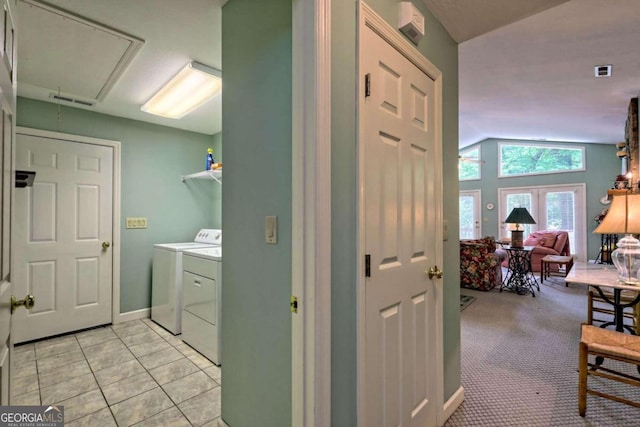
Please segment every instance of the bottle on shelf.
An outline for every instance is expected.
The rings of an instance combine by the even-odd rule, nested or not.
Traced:
[[[214,163],[213,150],[212,148],[208,148],[207,158],[206,163],[206,169],[204,169],[208,171],[211,170],[212,166],[215,162]]]

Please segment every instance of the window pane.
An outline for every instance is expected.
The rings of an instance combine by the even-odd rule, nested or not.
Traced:
[[[541,174],[557,172],[576,171],[584,170],[584,147],[572,148],[538,145],[512,144],[500,144],[500,176],[508,176]]]
[[[480,169],[479,154],[480,156],[479,148],[476,149],[460,152],[459,159],[459,180],[467,180],[480,179]]]
[[[522,207],[527,208],[530,214],[532,213],[531,202],[531,197],[532,197],[530,193],[523,193],[519,194],[509,194],[506,196],[507,210],[507,217],[515,207]],[[524,230],[524,234],[525,236],[529,235],[532,231],[532,225],[528,224],[521,224],[519,229]]]
[[[474,226],[475,222],[474,213],[474,196],[459,196],[460,222],[460,239],[474,239]]]
[[[547,229],[552,230],[564,230],[569,232],[570,247],[575,249],[575,200],[573,192],[551,192],[546,194],[546,211]]]

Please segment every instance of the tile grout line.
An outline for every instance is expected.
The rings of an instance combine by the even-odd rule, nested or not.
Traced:
[[[170,401],[173,405],[191,425],[193,425],[187,416],[173,399],[167,393],[164,389],[153,376],[145,365],[141,363],[138,357],[130,350],[129,345],[124,342],[118,334],[114,330],[114,332],[137,361]],[[148,329],[152,331],[171,347],[170,348],[175,349],[184,358],[194,364],[199,371],[203,373],[215,383],[218,388],[222,386],[214,379],[209,376],[202,368],[192,361],[192,360],[161,334],[153,327],[143,320],[140,320],[140,323],[145,325]],[[151,415],[138,422],[143,422],[144,420],[152,417],[169,409],[168,408]],[[172,361],[155,367],[153,369],[165,366],[176,361]],[[194,396],[179,403],[183,403],[199,396]],[[143,393],[127,398],[129,399],[133,397],[138,396]],[[175,338],[176,334],[171,337]],[[178,379],[172,381],[177,381]],[[209,389],[205,391],[212,390]],[[216,387],[211,388],[215,389]]]
[[[208,374],[202,368],[196,364],[187,356],[177,348],[168,340],[163,336],[156,331],[155,328],[151,327],[148,323],[143,320],[141,322],[147,325],[148,328],[152,330],[166,342],[174,349],[180,353],[183,357],[193,363],[199,371],[206,375],[209,379],[210,378]],[[162,386],[155,379],[142,363],[141,364],[143,367],[149,374],[168,397],[177,409],[189,423],[193,426],[193,424],[179,406],[179,404],[174,401],[166,392]],[[211,379],[218,387],[222,387],[215,379],[211,378]],[[179,403],[183,403],[199,396],[197,395]],[[176,338],[178,335],[172,335],[171,338]],[[212,388],[205,391],[208,391],[217,388],[215,387]],[[162,366],[167,365],[174,362],[170,362]],[[184,341],[181,340],[181,342],[187,345]],[[133,355],[135,356],[137,361],[137,356]],[[179,379],[173,380],[175,381]]]
[[[137,355],[133,354],[130,350],[128,345],[123,342],[125,346],[131,352],[135,359],[142,367],[149,376],[156,384],[164,394],[172,403],[173,405],[187,421],[191,425],[193,425],[179,407],[173,400],[166,392],[163,387],[159,383],[153,376],[144,364],[141,363]],[[165,342],[170,345],[171,348],[175,348],[174,346],[155,330],[142,320],[140,320],[140,323],[145,325],[148,329],[153,331],[157,335]],[[172,408],[162,409],[161,411],[143,419],[133,425],[138,424],[149,418],[150,418]],[[164,366],[173,362],[168,363],[163,365],[157,367]],[[178,348],[175,350],[179,352]],[[185,356],[180,352],[181,355]]]
[[[96,378],[95,372],[88,360],[85,352],[85,348],[81,345],[78,339],[77,334],[74,334],[84,358],[92,374],[100,392],[105,402],[113,420],[118,425],[115,415],[112,410],[107,400],[102,387],[98,381],[97,376]],[[98,412],[103,409],[87,414],[82,417],[76,418],[78,419],[94,414]],[[109,329],[120,339],[120,337],[111,329],[111,325],[109,325]],[[125,347],[127,346],[121,341]]]
[[[155,386],[151,389],[159,388],[172,404],[172,407],[161,410],[144,418],[136,423],[140,423],[165,411],[175,408],[191,426],[193,424],[178,405],[151,373],[149,369],[140,361],[140,357],[153,354],[153,352],[138,356],[131,351],[131,346],[145,344],[146,342],[128,345],[123,338],[140,334],[146,333],[150,330],[172,349],[181,355],[179,359],[159,365],[152,369],[159,368],[183,359],[187,360],[197,368],[195,372],[173,380],[168,383],[176,381],[198,372],[202,373],[213,382],[214,386],[198,394],[187,399],[179,403],[181,404],[190,400],[198,397],[204,393],[222,386],[219,382],[204,370],[210,368],[216,365],[207,360],[208,364],[199,363],[193,360],[191,356],[199,356],[204,357],[189,345],[183,341],[177,341],[177,335],[161,334],[158,330],[159,326],[155,324],[149,319],[140,319],[137,321],[133,321],[132,325],[145,325],[144,331],[122,336],[117,332],[118,328],[114,329],[112,324],[70,333],[68,335],[73,337],[73,342],[79,347],[83,360],[87,365],[110,413],[112,418],[117,425],[118,423],[112,408],[116,404],[121,403],[149,391],[149,390],[130,396],[123,400],[110,405],[96,374],[100,369],[96,370],[89,361],[86,350],[95,345],[99,345],[100,342],[86,346],[82,346],[78,334],[93,329],[98,330],[101,328],[111,331],[132,357],[142,368],[144,373],[151,377]],[[35,343],[48,340],[47,339],[33,342],[33,350],[36,375],[36,379],[38,390],[38,397],[41,405],[43,399],[39,365],[43,359],[50,357],[57,357],[69,352],[65,351],[61,353],[53,354],[39,359]],[[69,421],[74,421],[94,414],[103,410],[102,408]],[[181,349],[179,344],[184,344],[186,348],[196,353],[191,355],[185,348]],[[67,400],[85,394],[84,393],[64,399]],[[72,362],[56,368],[61,369],[74,362]],[[220,415],[206,422],[211,422],[220,417]],[[119,365],[117,364],[101,369],[107,369]],[[42,347],[41,352],[48,347]],[[121,379],[112,384],[114,384],[125,379]],[[120,328],[121,331],[127,328]]]

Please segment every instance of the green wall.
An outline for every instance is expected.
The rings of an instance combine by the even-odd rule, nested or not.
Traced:
[[[120,141],[121,145],[121,237],[120,312],[124,313],[150,307],[152,255],[153,244],[159,243],[191,241],[200,228],[220,227],[221,221],[220,200],[221,186],[213,181],[193,180],[183,183],[179,176],[204,170],[207,148],[213,146],[216,153],[216,160],[221,161],[221,135],[210,136],[92,112],[74,108],[60,107],[60,120],[58,125],[58,105],[25,98],[18,98],[17,125],[32,128]],[[125,217],[147,217],[148,229],[125,229]]]
[[[357,411],[357,354],[356,350],[357,334],[356,244],[358,239],[356,226],[357,212],[356,205],[358,194],[356,186],[357,163],[356,144],[356,111],[357,107],[355,70],[357,65],[356,42],[356,7],[354,1],[332,2],[331,25],[332,84],[331,99],[332,103],[331,190],[332,227],[331,234],[331,406],[331,425],[338,427],[355,426]]]
[[[222,13],[222,60],[224,71],[224,89],[222,101],[223,137],[225,144],[225,173],[223,184],[224,269],[223,274],[222,350],[224,385],[222,389],[222,418],[231,426],[265,426],[282,427],[291,425],[291,314],[289,310],[289,298],[291,294],[291,234],[292,54],[292,13],[290,0],[233,0],[226,4]],[[264,238],[264,216],[278,216],[278,241],[276,245],[266,244]]]
[[[508,178],[498,178],[498,150],[499,142],[505,141],[512,142],[532,142],[518,140],[488,139],[480,143],[465,148],[465,150],[480,146],[480,158],[486,162],[481,165],[481,180],[460,181],[460,190],[481,190],[482,222],[482,234],[498,236],[499,227],[503,218],[498,218],[498,189],[502,188],[582,183],[586,183],[586,212],[587,252],[589,259],[595,259],[598,255],[600,243],[600,236],[592,233],[596,226],[593,219],[603,208],[608,206],[600,203],[600,198],[604,196],[621,170],[621,160],[617,157],[615,145],[605,144],[586,143],[582,144],[574,143],[569,144],[549,141],[535,143],[542,145],[546,144],[575,146],[579,145],[585,147],[586,171]],[[488,203],[494,204],[497,208],[492,210],[485,209]]]
[[[357,199],[356,174],[357,156],[356,152],[357,134],[356,100],[357,76],[357,31],[356,0],[332,2],[332,271],[332,427],[355,426],[357,421],[357,351],[356,320],[357,294],[356,283]],[[416,47],[443,72],[443,163],[445,192],[443,206],[445,218],[457,218],[449,223],[449,240],[444,243],[443,289],[444,323],[444,396],[447,400],[460,387],[460,364],[459,267],[457,176],[458,132],[458,96],[457,45],[421,1],[413,0],[415,4],[425,16],[426,35]],[[397,28],[397,0],[372,0],[367,3],[393,27]]]

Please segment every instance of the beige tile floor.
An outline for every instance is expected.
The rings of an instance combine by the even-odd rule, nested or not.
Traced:
[[[220,417],[221,373],[219,368],[182,341],[148,319],[143,319],[94,329],[41,341],[16,346],[14,354],[14,405],[64,405],[66,426],[223,426]]]

